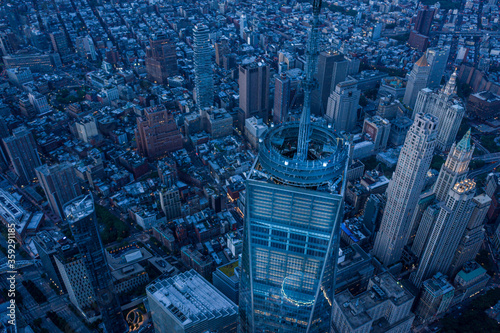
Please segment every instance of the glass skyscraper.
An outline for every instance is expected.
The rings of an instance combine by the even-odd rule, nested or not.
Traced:
[[[80,196],[64,205],[64,212],[73,236],[83,260],[96,296],[96,304],[101,314],[106,333],[120,333],[127,332],[128,328],[123,318],[120,305],[115,292],[111,274],[109,270],[100,238],[98,228],[97,220],[94,207],[94,201],[90,194],[86,196]]]
[[[244,244],[241,262],[240,301],[240,332],[329,332],[330,315],[334,292],[335,268],[339,246],[339,226],[343,211],[343,197],[348,146],[329,129],[313,124],[309,145],[309,158],[303,162],[293,158],[295,151],[290,143],[297,140],[298,125],[292,123],[276,128],[272,128],[261,144],[259,158],[247,181],[246,194]]]

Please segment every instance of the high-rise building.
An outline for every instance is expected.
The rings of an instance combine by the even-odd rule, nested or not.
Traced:
[[[296,146],[297,124],[286,124],[268,131],[259,150],[259,165],[252,170],[246,189],[245,224],[240,291],[240,322],[242,332],[265,332],[273,330],[304,332],[328,332],[329,318],[334,287],[334,266],[339,246],[339,227],[342,214],[345,179],[343,179],[346,165],[348,149],[343,140],[327,129],[319,126],[313,126],[309,147],[320,153],[320,159],[310,157],[303,162],[293,158],[294,151],[288,152],[286,147]],[[335,147],[334,152],[325,152],[322,148],[327,141]]]
[[[245,119],[256,116],[267,122],[269,109],[269,92],[270,70],[270,66],[262,62],[253,62],[239,67],[239,78],[238,82],[239,88],[239,107],[244,111]]]
[[[453,259],[450,274],[450,276],[453,276],[460,271],[465,263],[474,260],[478,253],[483,242],[485,233],[484,227],[486,215],[490,206],[492,201],[490,197],[483,193],[473,198],[473,212],[458,246],[457,250]]]
[[[195,271],[191,270],[169,278],[161,277],[147,286],[146,291],[154,325],[156,332],[169,333],[201,333],[211,331],[235,333],[237,328],[237,321],[238,307],[230,300]]]
[[[273,121],[276,125],[285,121],[290,106],[291,100],[290,101],[291,82],[290,78],[284,73],[279,76],[275,78],[274,108],[273,109]]]
[[[418,94],[413,113],[413,115],[420,112],[427,112],[432,114],[437,117],[439,121],[438,130],[437,148],[443,151],[448,151],[455,140],[460,125],[465,112],[461,99],[456,96],[456,83],[457,75],[455,71],[452,75],[446,85],[439,91],[434,91],[428,88],[422,89]]]
[[[146,70],[148,75],[148,79],[159,84],[166,84],[168,77],[177,74],[177,66],[176,49],[175,44],[172,39],[169,38],[165,35],[154,35],[149,40],[149,45],[146,49]]]
[[[450,189],[444,205],[441,206],[439,214],[433,227],[418,266],[418,270],[411,275],[410,279],[415,286],[420,287],[422,282],[439,272],[446,274],[450,272],[452,261],[472,213],[473,207],[472,200],[475,193],[475,183],[471,180],[466,179],[456,184]]]
[[[410,311],[415,298],[411,292],[405,288],[388,272],[384,272],[370,279],[368,286],[368,290],[354,297],[348,289],[338,294],[337,294],[333,302],[332,321],[332,330],[329,332],[348,333],[387,332],[410,332],[415,315]]]
[[[319,85],[318,89],[313,90],[311,101],[311,113],[318,115],[322,115],[326,114],[328,99],[331,93],[338,83],[343,82],[346,78],[348,74],[347,70],[348,62],[343,55],[332,52],[321,52],[318,57],[318,70],[316,76]]]
[[[431,162],[436,141],[437,119],[433,115],[419,113],[416,117],[414,122],[407,134],[396,168],[387,190],[387,202],[379,231],[376,237],[373,253],[384,265],[388,266],[400,260],[403,249],[407,243],[411,229],[410,225],[412,217],[425,181],[426,175]]]
[[[449,191],[454,185],[463,180],[466,179],[468,171],[468,167],[473,155],[474,147],[470,140],[470,129],[457,144],[453,144],[452,148],[449,153],[446,161],[442,166],[433,190],[436,195],[436,199],[440,202],[445,201]]]
[[[127,331],[127,326],[122,315],[120,304],[116,295],[110,271],[104,254],[104,250],[101,242],[92,195],[81,196],[67,203],[63,209],[73,237],[81,255],[83,264],[86,269],[88,276],[88,280],[93,289],[96,299],[97,307],[101,313],[104,326],[108,333],[123,333]]]
[[[430,66],[430,72],[428,78],[427,87],[432,89],[437,88],[441,85],[441,80],[445,71],[450,51],[450,47],[446,46],[447,47],[439,47],[428,48],[426,51],[426,57],[428,62]]]
[[[194,56],[195,88],[195,99],[199,110],[204,108],[213,106],[214,97],[213,84],[213,75],[211,59],[212,53],[209,41],[209,28],[203,24],[197,24],[193,30]]]
[[[408,80],[405,93],[403,100],[403,103],[410,107],[410,108],[414,108],[417,98],[419,91],[427,86],[428,78],[430,71],[430,66],[427,61],[425,53],[414,65],[412,70],[408,76]]]
[[[65,218],[63,207],[66,203],[81,195],[81,190],[73,166],[67,162],[51,166],[43,165],[35,169],[38,180],[43,189],[53,213],[54,212],[63,219]]]
[[[425,320],[433,316],[446,312],[450,305],[453,299],[455,289],[448,281],[446,276],[440,273],[438,273],[423,283],[423,291],[417,304],[416,314]]]
[[[144,117],[137,117],[137,128],[135,131],[135,135],[137,143],[138,152],[142,155],[151,158],[155,158],[164,155],[169,152],[181,149],[183,144],[181,135],[172,114],[163,106],[156,107],[151,107],[144,110]]]
[[[35,141],[30,131],[26,127],[22,126],[12,130],[12,136],[3,139],[4,145],[7,151],[9,158],[13,165],[15,174],[18,176],[19,183],[25,185],[31,183],[34,178],[36,177],[35,168],[41,165],[41,163],[36,146]]]
[[[83,141],[88,143],[92,137],[93,138],[94,138],[99,134],[97,126],[97,122],[95,118],[90,115],[88,115],[81,118],[77,121],[75,123],[76,131],[79,139]]]
[[[356,124],[357,114],[357,110],[359,106],[359,100],[362,92],[357,87],[357,80],[349,80],[337,84],[334,91],[329,95],[326,113],[326,118],[328,121],[333,123],[333,126],[336,131],[344,131],[349,132],[353,130]]]
[[[50,37],[54,51],[55,52],[59,53],[61,57],[68,55],[71,53],[71,49],[70,49],[68,41],[65,34],[63,32],[57,31],[59,32],[50,33]]]
[[[418,11],[414,29],[415,30],[419,33],[423,35],[428,36],[431,28],[433,18],[434,18],[435,9],[434,8],[430,8],[430,10],[426,5],[425,7],[421,9]]]
[[[240,30],[240,38],[246,42],[246,36],[245,29],[247,29],[247,18],[245,14],[242,14],[240,18],[239,26]]]
[[[224,37],[219,42],[215,43],[215,60],[216,64],[220,67],[223,67],[223,60],[224,56],[230,54],[231,50],[229,46],[229,41],[228,39]]]
[[[158,191],[159,195],[161,208],[164,213],[166,217],[167,221],[170,221],[180,216],[181,216],[181,202],[179,193],[179,189],[175,186],[171,187],[163,187]]]

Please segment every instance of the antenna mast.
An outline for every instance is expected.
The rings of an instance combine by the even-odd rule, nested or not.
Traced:
[[[304,102],[302,114],[300,120],[296,159],[303,161],[307,160],[311,128],[310,116],[311,94],[312,90],[318,87],[318,83],[314,76],[315,76],[319,52],[319,15],[322,4],[322,0],[313,0],[313,17],[311,21],[311,30],[308,38],[306,52],[306,62],[305,67],[306,77],[303,83],[304,95]]]

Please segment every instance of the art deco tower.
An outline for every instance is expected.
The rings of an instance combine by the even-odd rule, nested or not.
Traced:
[[[387,190],[387,203],[379,231],[376,237],[373,253],[384,265],[389,266],[400,260],[403,249],[407,243],[410,232],[411,220],[420,194],[424,185],[425,177],[431,162],[436,141],[437,131],[437,120],[434,116],[420,113],[416,115],[415,121],[409,130],[394,173]]]
[[[272,127],[261,141],[258,160],[247,178],[246,190],[245,225],[241,269],[239,313],[240,311],[240,333],[289,332],[328,332],[330,328],[330,315],[334,293],[335,269],[339,246],[339,227],[343,212],[343,200],[349,145],[329,129],[310,122],[310,103],[306,100],[300,124],[292,123]],[[306,57],[308,68],[305,88],[305,96],[310,96],[311,89],[314,85],[314,73],[318,22],[321,0],[314,0],[313,5],[314,18]]]
[[[411,275],[411,280],[415,286],[420,287],[422,282],[439,272],[447,275],[451,267],[454,256],[472,214],[473,206],[472,200],[475,193],[475,183],[467,179],[456,184],[449,191],[447,196],[445,205],[442,206],[431,232],[430,236],[419,264],[417,272]]]
[[[448,191],[457,183],[465,179],[468,172],[468,166],[471,160],[474,149],[474,145],[471,145],[470,138],[470,128],[458,144],[453,144],[453,145],[445,163],[442,166],[437,180],[434,186],[434,191],[437,201],[444,201],[448,195]]]
[[[193,30],[194,48],[194,60],[195,82],[195,92],[196,102],[199,109],[213,106],[214,93],[213,90],[213,75],[211,63],[211,53],[212,53],[209,42],[209,30],[207,26],[203,24],[197,24]]]

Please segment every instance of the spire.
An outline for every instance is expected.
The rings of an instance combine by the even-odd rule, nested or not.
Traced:
[[[455,93],[456,91],[456,84],[457,74],[456,69],[453,74],[451,76],[449,80],[443,89],[444,94],[448,95],[449,96]]]
[[[306,50],[306,56],[305,71],[306,77],[303,83],[304,91],[304,100],[303,109],[300,120],[298,138],[296,159],[303,161],[307,160],[308,149],[311,131],[310,114],[311,94],[312,90],[318,87],[318,83],[315,78],[315,74],[317,69],[319,38],[319,16],[322,4],[322,0],[313,0],[313,16],[311,22],[311,29],[308,38]]]
[[[469,127],[469,129],[463,137],[458,143],[456,147],[456,149],[464,151],[467,151],[471,149],[471,143],[470,136],[471,130]]]
[[[427,61],[426,54],[424,53],[420,59],[416,62],[414,66],[420,67],[424,67],[429,66],[428,62]]]

